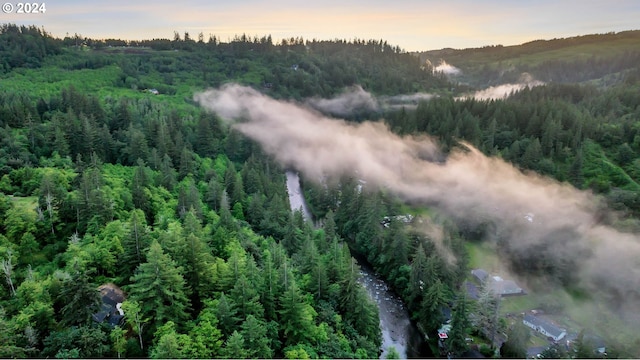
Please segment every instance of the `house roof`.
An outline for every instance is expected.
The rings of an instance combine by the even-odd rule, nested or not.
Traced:
[[[103,303],[105,303],[115,307],[117,303],[121,303],[124,302],[125,298],[123,291],[119,287],[114,284],[103,284],[99,288],[102,298]]]
[[[123,292],[117,285],[110,283],[99,286],[102,301],[101,310],[92,316],[95,322],[104,322],[105,320],[109,323],[113,325],[119,324],[124,316],[122,311],[118,305],[125,301],[125,297]]]
[[[536,316],[530,314],[526,314],[523,320],[537,327],[541,327],[548,333],[555,337],[559,337],[564,331],[566,334],[566,330],[561,328],[550,322],[546,320]]]
[[[482,282],[483,281],[489,276],[488,272],[483,269],[475,269],[471,271],[472,275]]]
[[[517,294],[522,292],[522,288],[519,287],[514,281],[510,280],[505,280],[499,279],[501,280],[496,280],[491,282],[490,287],[492,291],[497,294],[503,295],[508,294]]]
[[[97,313],[92,315],[92,316],[94,320],[95,321],[99,323],[103,322],[108,316],[110,314],[106,311],[101,311]]]

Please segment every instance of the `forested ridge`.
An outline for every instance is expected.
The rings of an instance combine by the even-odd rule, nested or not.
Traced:
[[[538,40],[515,46],[492,45],[480,48],[460,49],[446,49],[427,51],[419,54],[422,60],[428,60],[437,65],[440,61],[444,60],[462,70],[459,81],[476,86],[513,82],[517,82],[523,72],[529,73],[539,80],[547,82],[564,83],[595,82],[602,84],[609,84],[617,82],[624,78],[626,73],[635,69],[640,58],[640,30],[601,34],[595,34],[548,40]]]
[[[269,36],[253,38],[242,35],[225,44],[216,38],[175,33],[174,38],[129,42],[71,37],[55,39],[39,28],[3,25],[0,31],[0,255],[4,280],[0,294],[0,357],[41,357],[270,358],[275,357],[378,358],[381,339],[376,306],[358,283],[359,269],[350,251],[363,255],[404,299],[414,319],[426,334],[433,334],[444,321],[444,308],[454,309],[449,346],[458,355],[467,349],[466,337],[475,331],[467,319],[472,305],[459,290],[469,271],[465,241],[481,241],[482,230],[467,228],[436,214],[431,219],[445,229],[440,243],[396,220],[381,226],[384,216],[413,212],[430,219],[429,209],[412,209],[381,189],[363,187],[353,178],[340,179],[336,186],[303,185],[321,227],[305,223],[300,212],[290,213],[283,169],[256,144],[192,102],[193,92],[232,81],[250,85],[276,98],[300,100],[311,97],[330,97],[355,84],[378,96],[430,92],[442,95],[411,108],[380,113],[393,131],[402,134],[428,133],[439,139],[446,151],[463,139],[488,154],[602,195],[610,206],[626,215],[614,226],[638,232],[640,165],[640,87],[637,63],[612,87],[599,87],[595,84],[551,84],[524,90],[500,101],[461,100],[449,96],[456,86],[412,55],[381,40],[304,40],[297,37],[274,44]],[[126,293],[124,322],[115,327],[95,319],[103,304],[97,287],[114,283]],[[550,254],[543,268],[529,258],[513,258],[516,271],[551,274],[561,284],[572,285],[564,264]],[[635,343],[614,343],[620,356],[634,355]],[[459,261],[452,263],[440,256],[436,246],[445,246]]]

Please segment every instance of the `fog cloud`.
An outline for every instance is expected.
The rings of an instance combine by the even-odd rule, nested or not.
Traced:
[[[360,110],[378,112],[380,107],[378,100],[370,93],[365,91],[361,86],[358,85],[348,88],[339,95],[333,98],[328,99],[322,98],[311,98],[306,100],[306,103],[312,107],[324,113],[343,117],[348,116],[355,111]]]
[[[578,267],[565,270],[578,273],[577,277],[588,290],[604,287],[621,301],[639,296],[640,282],[640,240],[638,235],[622,233],[597,222],[598,203],[591,194],[536,174],[524,173],[498,158],[487,157],[470,145],[463,144],[465,148],[450,153],[445,162],[429,161],[440,156],[437,144],[426,136],[399,136],[389,131],[383,123],[377,122],[350,123],[325,117],[297,103],[274,100],[250,88],[234,85],[227,85],[221,88],[197,94],[194,99],[204,107],[217,113],[245,135],[260,143],[263,149],[283,165],[297,169],[310,180],[321,179],[324,175],[335,176],[354,174],[370,183],[384,187],[406,200],[427,204],[473,225],[489,222],[495,225],[499,234],[507,234],[508,247],[526,252],[540,245],[554,249],[550,256],[560,256],[575,260]],[[635,307],[637,303],[626,302],[625,306]]]
[[[427,101],[433,99],[435,95],[428,93],[415,93],[411,94],[406,94],[391,96],[382,96],[379,98],[384,107],[388,107],[417,106],[419,102],[423,101]]]
[[[462,98],[474,98],[478,100],[490,100],[503,99],[518,91],[528,88],[544,85],[544,82],[536,80],[528,73],[523,73],[518,83],[503,84],[487,88],[468,95],[462,96]]]
[[[375,96],[358,85],[346,88],[342,93],[330,99],[315,97],[305,100],[305,104],[325,114],[341,117],[347,117],[358,112],[362,112],[375,113],[385,109],[406,107],[409,108],[416,107],[419,102],[432,99],[435,95],[427,93],[419,93],[405,94],[390,96]]]
[[[443,73],[446,75],[451,76],[460,75],[462,72],[462,70],[450,64],[443,60],[441,60],[440,64],[436,66],[433,67],[433,72],[436,73]]]

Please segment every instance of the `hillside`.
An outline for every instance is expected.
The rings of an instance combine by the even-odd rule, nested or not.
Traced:
[[[539,40],[515,46],[491,46],[461,50],[445,49],[423,52],[419,54],[421,60],[431,62],[436,66],[443,61],[460,69],[463,73],[454,80],[477,87],[484,87],[501,83],[510,83],[517,82],[523,72],[527,72],[537,79],[545,82],[566,83],[592,82],[603,85],[608,85],[621,81],[624,73],[637,68],[640,58],[640,30],[615,33],[588,35],[561,39]]]

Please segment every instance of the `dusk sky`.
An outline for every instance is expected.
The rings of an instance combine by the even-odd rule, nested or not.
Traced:
[[[579,1],[549,0],[526,1],[522,0],[464,0],[442,1],[420,0],[371,0],[367,1],[329,0],[315,2],[286,0],[237,0],[233,1],[213,0],[172,1],[160,0],[145,2],[117,0],[108,2],[94,0],[84,1],[56,0],[46,2],[46,14],[32,14],[0,13],[0,22],[42,26],[54,36],[62,37],[76,33],[90,38],[118,38],[127,40],[161,38],[172,38],[175,30],[182,36],[186,30],[195,40],[201,31],[207,40],[210,34],[225,42],[237,34],[261,36],[271,34],[274,40],[302,36],[305,40],[318,39],[382,39],[409,51],[437,49],[446,47],[463,48],[490,45],[515,45],[534,40],[567,37],[578,35],[640,29],[640,0],[583,0]]]

